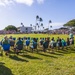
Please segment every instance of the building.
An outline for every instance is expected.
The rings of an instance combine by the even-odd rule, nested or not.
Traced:
[[[31,33],[32,29],[32,27],[25,27],[23,24],[20,28],[19,26],[19,31],[22,33]]]

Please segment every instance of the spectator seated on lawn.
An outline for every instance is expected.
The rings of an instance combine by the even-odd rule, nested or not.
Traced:
[[[20,51],[23,50],[23,42],[19,36],[17,43],[16,41],[16,48],[14,48],[16,52],[16,54],[19,54]]]
[[[34,49],[37,49],[37,39],[35,38],[34,37],[32,43],[30,47],[32,49],[32,53]]]
[[[45,40],[43,44],[43,51],[46,52],[47,47],[48,49],[49,43],[49,38],[45,38]]]
[[[2,41],[2,45],[4,52],[5,50],[5,55],[9,55],[8,54],[10,50],[10,42],[8,38],[7,37],[6,35]]]

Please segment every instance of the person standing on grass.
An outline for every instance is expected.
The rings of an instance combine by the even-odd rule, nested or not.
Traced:
[[[71,45],[70,44],[70,39],[68,37],[67,39],[66,43],[67,41],[67,46]]]
[[[42,46],[44,41],[43,38],[40,38],[40,45]]]
[[[72,39],[72,45],[74,45],[74,36]]]
[[[16,44],[16,48],[14,48],[16,52],[16,54],[20,54],[19,53],[23,48],[23,42],[19,36],[17,43]]]
[[[45,53],[47,48],[48,48],[50,40],[48,39],[50,38],[45,38],[45,41],[43,43],[43,50]]]
[[[8,54],[10,50],[10,42],[8,38],[7,37],[6,35],[2,41],[2,45],[4,52],[5,50],[5,55],[9,55]]]
[[[61,37],[60,39],[58,36],[57,41],[57,45],[59,51],[60,47],[62,47]]]
[[[71,34],[70,32],[69,37],[70,38],[72,39],[74,37],[72,32]]]
[[[62,48],[63,50],[65,45],[66,47],[66,42],[62,37],[61,42],[62,44]]]
[[[9,39],[10,41],[10,45],[13,49],[15,44],[15,39],[14,41],[11,35]]]
[[[27,37],[26,42],[27,50],[30,44],[30,41]]]
[[[32,49],[32,54],[33,52],[33,50],[36,49],[37,49],[37,40],[36,38],[33,38],[32,45],[29,47]],[[39,50],[37,50],[37,51],[38,51]]]

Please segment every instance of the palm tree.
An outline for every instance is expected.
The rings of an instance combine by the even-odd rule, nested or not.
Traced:
[[[51,25],[49,24],[53,22],[50,20],[49,21],[48,30],[49,28],[49,25],[50,27],[51,28],[53,27],[51,26],[50,26]]]
[[[52,28],[52,26],[49,27]]]
[[[36,19],[36,23],[35,24],[37,29],[38,24],[37,21],[39,21],[39,16],[37,14]]]
[[[36,20],[40,19],[39,18],[38,14],[36,17]]]
[[[41,23],[42,28],[43,27],[43,23]]]
[[[44,31],[44,26],[43,29]]]
[[[40,17],[39,20],[41,22],[44,20]]]
[[[41,23],[41,27],[43,28],[43,23]]]
[[[24,25],[21,21],[21,24],[24,28]]]
[[[38,15],[36,16],[36,27],[38,26],[38,31],[40,26],[41,26],[40,24],[44,20],[40,17]],[[37,21],[39,21],[37,22]],[[38,23],[39,22],[39,23]],[[43,25],[43,24],[42,25]]]
[[[49,34],[49,25],[50,27],[51,28],[53,27],[51,26],[50,26],[50,22],[51,24],[52,22],[53,21],[49,20],[48,31]]]
[[[32,27],[32,31],[33,29],[32,24],[29,25]]]
[[[38,24],[38,29],[39,31],[39,27],[40,27]]]
[[[35,24],[38,26],[38,23]]]
[[[50,24],[51,23],[52,23],[51,19],[50,21],[49,19],[49,26]],[[52,28],[52,26],[49,27]]]
[[[49,19],[49,23],[52,23],[51,19],[50,21]]]
[[[36,30],[36,25],[35,27],[35,32]]]
[[[44,20],[40,17],[39,20],[39,26],[41,27],[40,23]],[[42,23],[42,25],[43,25],[43,24]]]
[[[36,22],[36,26],[38,29],[39,30],[38,26],[40,25],[37,23]]]

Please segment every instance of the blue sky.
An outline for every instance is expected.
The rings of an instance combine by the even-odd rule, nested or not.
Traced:
[[[74,10],[75,6],[75,0],[0,0],[0,29],[2,29],[6,27],[8,25],[15,25],[17,27],[21,26],[20,24],[22,21],[25,26],[30,26],[30,24],[31,24],[35,25],[35,21],[36,15],[38,15],[43,18],[43,22],[46,29],[48,26],[48,21],[51,20],[52,20],[52,24],[50,25],[52,25],[54,30],[54,28],[58,28],[62,26],[62,25],[70,20],[74,19],[75,17],[75,8]]]

